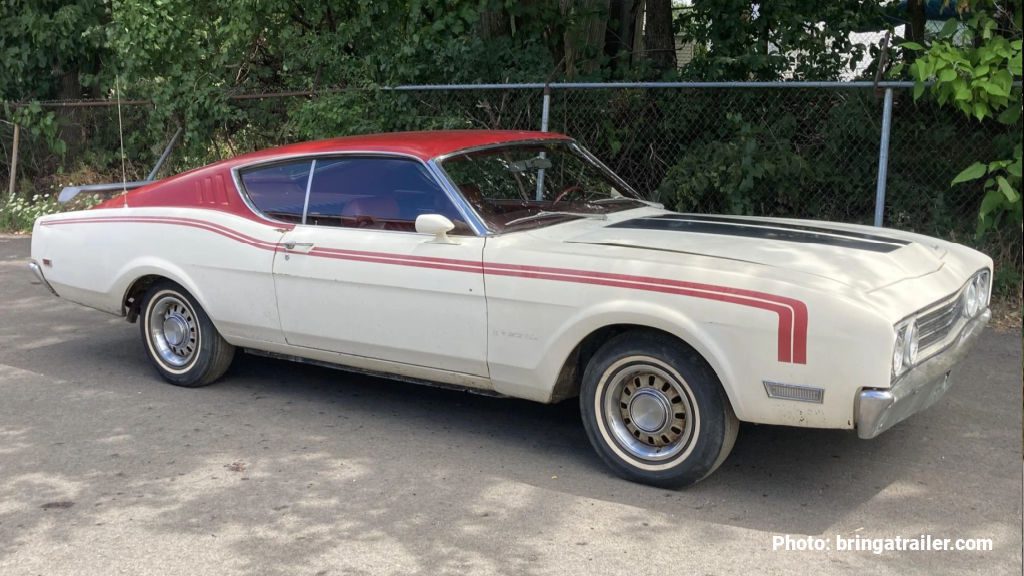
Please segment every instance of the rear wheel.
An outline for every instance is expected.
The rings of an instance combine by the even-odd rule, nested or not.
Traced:
[[[596,352],[585,370],[580,395],[581,411],[588,438],[602,459],[619,475],[629,480],[665,487],[680,487],[694,484],[711,473],[725,460],[732,448],[738,432],[738,421],[716,375],[697,353],[675,340],[653,332],[631,331],[612,338]]]
[[[151,361],[164,379],[175,385],[189,387],[199,387],[211,384],[224,374],[233,359],[235,348],[221,337],[207,315],[190,294],[180,286],[170,281],[161,281],[150,287],[142,301],[140,315],[140,327],[142,339]]]

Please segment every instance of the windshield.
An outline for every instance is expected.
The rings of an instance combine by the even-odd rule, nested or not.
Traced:
[[[644,206],[635,193],[607,171],[591,160],[574,143],[553,141],[542,143],[518,143],[455,155],[444,160],[440,165],[491,230],[497,232],[549,225],[585,217],[592,217]]]

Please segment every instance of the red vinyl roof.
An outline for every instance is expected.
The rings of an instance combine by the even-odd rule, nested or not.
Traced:
[[[96,206],[100,209],[128,206],[135,207],[200,207],[233,213],[252,220],[261,221],[241,200],[227,170],[246,164],[308,154],[357,151],[407,154],[425,160],[471,147],[527,140],[564,140],[568,137],[563,134],[526,131],[474,130],[448,130],[443,131],[399,132],[352,136],[293,144],[249,153],[169,177],[129,192],[126,197],[118,196]]]
[[[233,164],[269,159],[274,157],[326,152],[363,151],[399,153],[406,154],[425,160],[467,148],[485,145],[526,140],[555,139],[568,139],[565,135],[551,132],[494,130],[441,130],[437,131],[399,132],[351,136],[287,145],[246,154],[235,158]]]

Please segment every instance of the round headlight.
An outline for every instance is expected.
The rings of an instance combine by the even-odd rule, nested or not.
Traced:
[[[919,350],[919,332],[916,328],[915,322],[911,322],[908,326],[908,334],[906,340],[906,364],[910,367],[916,363]]]
[[[905,345],[906,347],[906,327],[902,327],[897,330],[896,339],[893,352],[892,364],[893,374],[896,376],[901,375],[906,354]]]
[[[978,290],[976,281],[972,281],[968,286],[965,292],[964,299],[964,312],[966,317],[971,318],[979,311]]]
[[[989,290],[988,283],[988,272],[981,272],[976,278],[974,282],[976,288],[977,310],[979,312],[985,309],[988,303],[987,300]]]

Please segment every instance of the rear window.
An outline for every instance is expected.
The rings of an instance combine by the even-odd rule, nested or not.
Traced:
[[[243,172],[240,177],[245,191],[254,207],[268,217],[287,222],[300,223],[302,219],[306,189],[310,174],[311,160],[304,160],[256,168]]]

